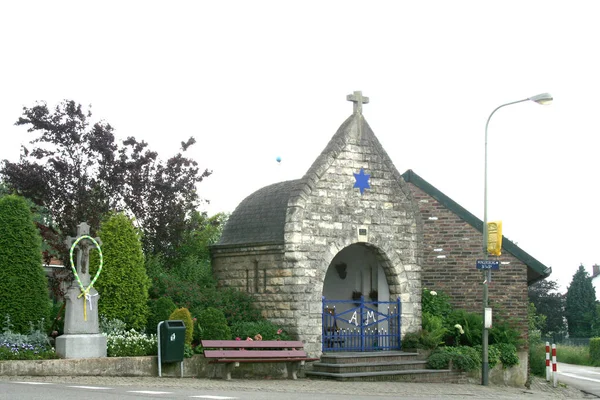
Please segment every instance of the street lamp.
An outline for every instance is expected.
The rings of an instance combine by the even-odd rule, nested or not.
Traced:
[[[483,232],[483,246],[484,260],[488,259],[487,243],[488,243],[487,208],[487,202],[488,186],[487,182],[488,136],[488,126],[491,118],[497,110],[503,107],[527,101],[532,101],[539,104],[544,105],[550,104],[553,99],[551,95],[547,93],[543,93],[535,96],[501,105],[492,111],[486,123],[485,130],[485,155],[484,178],[484,209]],[[489,381],[488,338],[488,329],[485,324],[485,315],[488,304],[488,283],[491,277],[491,271],[483,269],[483,309],[484,323],[482,343],[482,385],[488,385]]]

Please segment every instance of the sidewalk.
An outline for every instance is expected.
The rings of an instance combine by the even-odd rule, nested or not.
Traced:
[[[57,377],[53,376],[39,377],[11,376],[0,376],[0,380],[7,381],[30,381],[107,386],[138,386],[152,388],[162,387],[181,388],[204,390],[230,390],[254,392],[274,392],[287,393],[292,392],[314,394],[339,394],[351,396],[358,392],[374,395],[385,395],[396,394],[400,397],[427,398],[467,397],[475,399],[513,399],[517,398],[540,399],[595,398],[571,387],[562,387],[554,388],[541,379],[535,377],[530,389],[491,385],[486,387],[475,384],[441,384],[419,383],[385,382],[344,382],[306,379],[290,380],[238,380],[226,381],[219,379],[129,377]]]

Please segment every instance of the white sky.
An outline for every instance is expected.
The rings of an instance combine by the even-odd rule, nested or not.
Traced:
[[[554,271],[552,277],[565,289],[581,262],[591,272],[592,263],[600,263],[598,200],[599,80],[600,75],[598,4],[591,1],[197,1],[105,1],[17,1],[0,3],[0,159],[18,159],[20,145],[31,139],[25,128],[13,126],[23,108],[43,99],[53,106],[64,98],[91,105],[94,116],[112,123],[120,140],[131,135],[144,140],[166,160],[190,135],[199,140],[190,153],[201,165],[215,172],[199,186],[200,196],[212,200],[208,212],[232,211],[243,198],[267,184],[302,177],[344,120],[353,112],[345,96],[358,89],[371,99],[362,112],[400,172],[411,169],[475,215],[483,218],[484,125],[489,115],[499,105],[549,91],[556,99],[550,107],[528,102],[503,108],[494,115],[489,125],[489,220],[503,219],[505,235]]]

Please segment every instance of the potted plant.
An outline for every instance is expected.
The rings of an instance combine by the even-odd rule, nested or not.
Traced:
[[[369,297],[371,301],[373,301],[375,305],[377,305],[378,297],[378,291],[374,289],[372,289],[369,293]]]
[[[352,292],[352,300],[354,300],[355,304],[355,305],[359,306],[361,304],[362,292],[360,291],[356,291],[356,290]]]

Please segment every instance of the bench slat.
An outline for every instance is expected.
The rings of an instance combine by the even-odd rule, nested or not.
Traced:
[[[268,358],[250,359],[246,359],[232,358],[234,359],[223,358],[215,359],[208,362],[211,363],[232,363],[236,362],[243,363],[249,362],[254,363],[262,363],[285,362],[311,361],[319,360],[312,358],[297,358],[293,357],[291,358]]]
[[[302,350],[255,350],[251,351],[239,350],[204,350],[204,354],[205,358],[282,358],[297,357],[306,358],[307,356],[306,352]]]
[[[202,340],[201,344],[203,348],[303,348],[304,344],[300,341],[253,341],[219,340]]]

